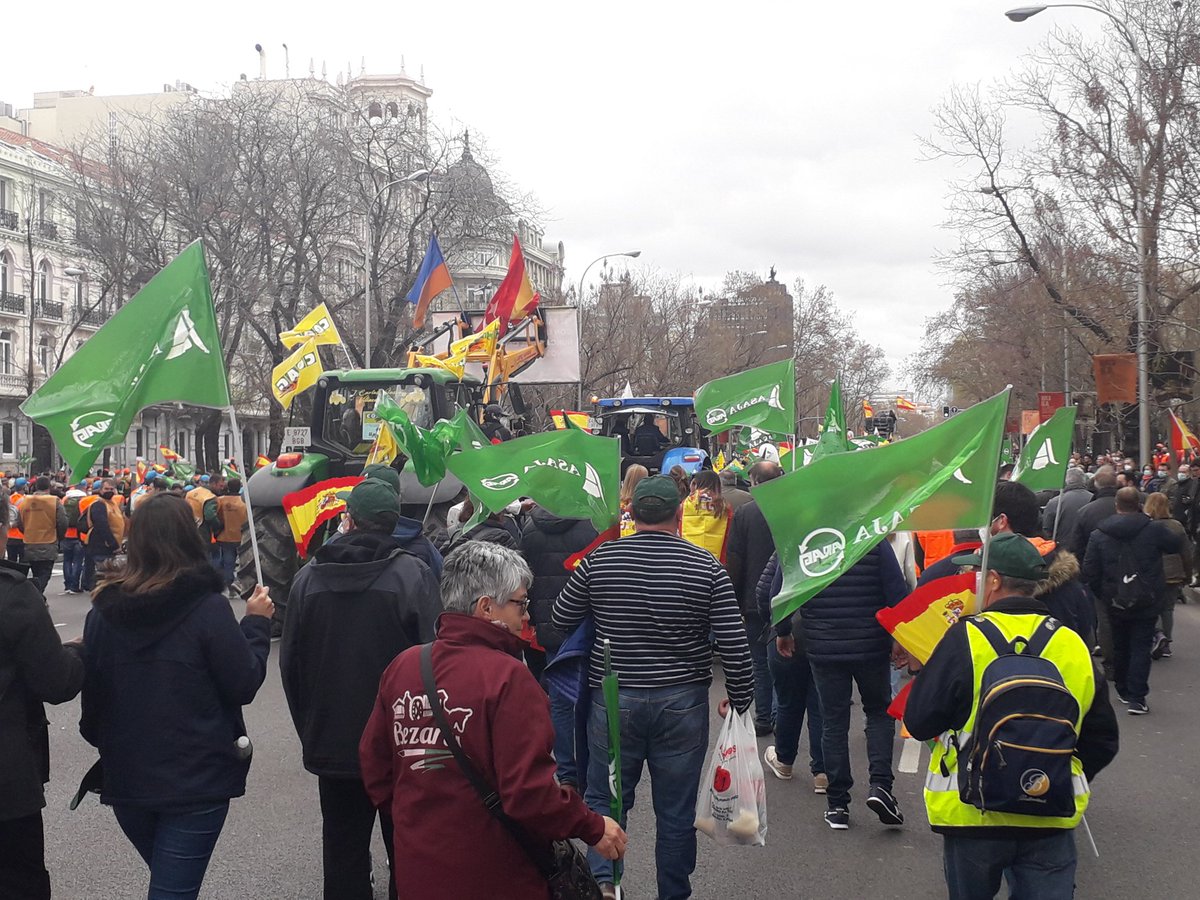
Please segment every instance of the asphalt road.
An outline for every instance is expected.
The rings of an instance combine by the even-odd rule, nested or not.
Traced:
[[[1194,873],[1200,830],[1190,816],[1191,803],[1198,799],[1194,759],[1200,736],[1196,699],[1200,678],[1200,604],[1177,606],[1175,656],[1153,664],[1150,716],[1129,717],[1119,708],[1123,747],[1118,758],[1096,781],[1088,820],[1102,856],[1095,858],[1081,829],[1077,836],[1080,854],[1077,896],[1089,900],[1122,900],[1139,896],[1177,898],[1200,896]],[[856,791],[850,831],[834,833],[823,824],[824,798],[814,795],[806,778],[782,783],[768,773],[769,834],[763,848],[722,848],[699,836],[699,863],[693,881],[697,900],[740,900],[757,897],[841,899],[943,897],[940,838],[928,831],[920,791],[929,751],[922,749],[919,772],[898,773],[895,792],[909,821],[902,830],[884,829],[862,803],[862,787]],[[298,742],[288,717],[274,654],[267,682],[245,714],[256,752],[245,797],[235,800],[210,867],[203,896],[211,898],[321,898],[320,823],[315,779],[302,769]],[[73,813],[66,806],[80,778],[94,760],[94,751],[77,735],[78,701],[49,708],[53,779],[47,790],[46,828],[47,858],[56,897],[98,900],[145,897],[145,866],[117,827],[111,811],[90,797]],[[626,873],[627,896],[639,900],[654,897],[653,817],[645,794],[632,811]],[[88,597],[60,595],[61,581],[57,574],[50,584],[49,606],[65,640],[81,633]],[[855,716],[851,746],[855,773],[865,778],[866,762],[861,717]],[[471,865],[471,847],[447,848],[457,864]],[[377,883],[385,884],[387,868],[377,864]],[[379,864],[385,857],[377,836],[375,858]],[[903,742],[897,738],[896,761],[900,760]]]

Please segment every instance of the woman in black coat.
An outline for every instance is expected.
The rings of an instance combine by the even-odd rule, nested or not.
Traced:
[[[251,755],[241,708],[253,700],[265,677],[273,606],[265,589],[257,586],[239,626],[225,597],[222,577],[211,565],[187,503],[172,495],[155,495],[141,502],[130,522],[127,565],[102,579],[84,627],[85,675],[82,697],[81,734],[99,750],[103,771],[101,802],[112,806],[120,826],[150,868],[149,896],[196,897],[233,797],[243,795]]]

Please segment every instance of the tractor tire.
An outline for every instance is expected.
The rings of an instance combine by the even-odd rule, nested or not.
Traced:
[[[271,634],[277,637],[281,632],[290,588],[299,567],[298,552],[283,508],[260,508],[255,510],[254,519],[263,583],[276,607]],[[247,524],[244,528],[239,549],[236,586],[239,594],[247,598],[257,581],[252,546]]]

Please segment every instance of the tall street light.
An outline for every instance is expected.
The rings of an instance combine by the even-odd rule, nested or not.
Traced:
[[[586,266],[580,279],[578,299],[578,315],[577,319],[580,377],[578,393],[577,411],[583,411],[583,380],[582,347],[584,311],[584,284],[587,274],[591,267],[607,258],[618,257],[638,258],[642,251],[637,250],[603,254],[595,259]]]
[[[420,169],[406,176],[394,180],[382,186],[375,194],[367,210],[366,223],[366,244],[365,267],[366,271],[365,340],[365,368],[371,368],[372,353],[371,348],[371,326],[372,282],[373,268],[371,264],[373,252],[373,222],[372,218],[375,205],[384,192],[397,185],[427,181],[431,173],[426,169]]]
[[[1137,164],[1134,191],[1136,220],[1137,292],[1136,342],[1139,444],[1139,463],[1143,464],[1150,459],[1150,405],[1148,343],[1147,228],[1145,209],[1145,162],[1141,139],[1136,141]],[[1136,60],[1135,95],[1137,99],[1139,124],[1144,117],[1142,112],[1143,96],[1142,84],[1145,62],[1133,37],[1123,22],[1110,11],[1098,6],[1079,3],[1054,3],[1035,6],[1020,7],[1005,12],[1006,17],[1015,22],[1022,22],[1048,9],[1059,8],[1075,8],[1089,10],[1100,14],[1111,20]]]

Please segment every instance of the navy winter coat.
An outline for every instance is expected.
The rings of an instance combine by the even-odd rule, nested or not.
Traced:
[[[882,608],[895,606],[908,594],[908,587],[893,551],[887,541],[881,541],[839,578],[803,605],[799,610],[804,625],[808,658],[815,663],[856,663],[886,658],[892,648],[892,638],[876,620],[875,615]]]
[[[250,759],[238,759],[235,743],[246,731],[241,709],[253,700],[265,677],[270,644],[270,619],[260,616],[245,616],[239,625],[223,592],[223,579],[209,564],[182,572],[170,586],[160,591],[128,595],[116,586],[100,589],[84,627],[85,665],[80,732],[87,741],[98,748],[104,771],[102,803],[164,809],[221,801],[244,794]]]
[[[589,520],[561,518],[540,507],[534,507],[522,532],[520,551],[535,577],[528,594],[530,605],[529,610],[531,623],[536,630],[538,643],[549,651],[557,652],[567,634],[552,626],[551,612],[554,602],[569,580],[570,572],[563,566],[569,557],[583,550],[597,538],[597,532]]]
[[[1159,602],[1153,606],[1127,613],[1110,610],[1111,615],[1126,618],[1145,618],[1158,616],[1168,600],[1162,562],[1164,554],[1180,553],[1183,548],[1184,538],[1173,532],[1162,522],[1153,520],[1141,512],[1116,514],[1104,520],[1091,535],[1083,565],[1083,577],[1095,595],[1108,605],[1117,594],[1121,580],[1128,575],[1120,570],[1120,550],[1122,544],[1130,544],[1137,564],[1138,576],[1146,581]]]

